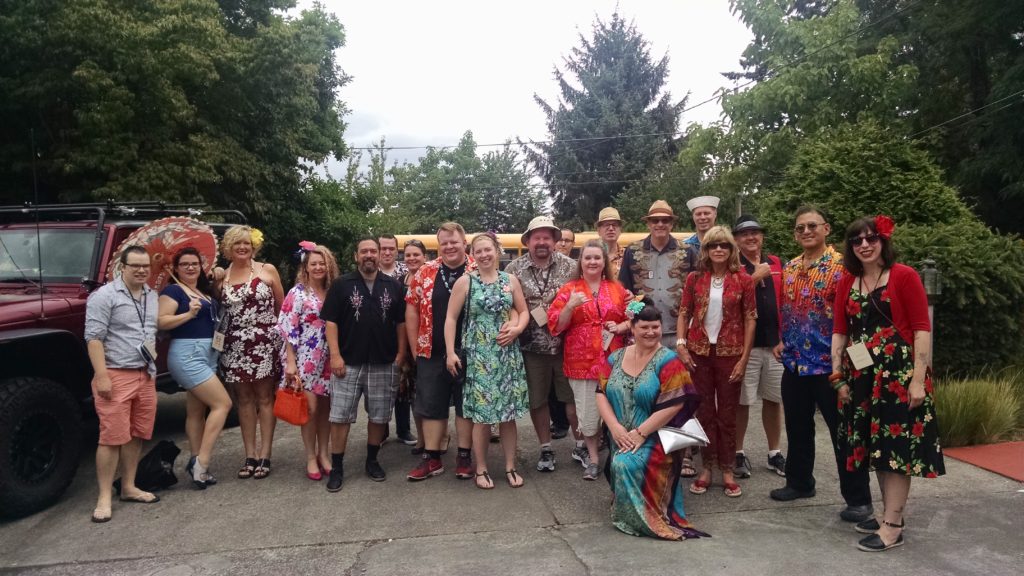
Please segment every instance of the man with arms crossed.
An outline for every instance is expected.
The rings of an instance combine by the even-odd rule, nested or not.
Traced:
[[[768,449],[767,468],[784,477],[786,461],[779,448],[782,422],[781,391],[782,365],[774,356],[773,350],[780,340],[778,309],[782,293],[781,262],[777,256],[762,253],[764,237],[763,227],[751,216],[745,215],[739,218],[733,228],[733,233],[740,250],[740,261],[754,281],[758,316],[755,329],[754,341],[741,389],[737,411],[735,475],[741,478],[749,478],[751,474],[751,463],[744,451],[744,440],[748,423],[750,407],[758,396],[762,399],[762,422],[767,439]]]
[[[327,292],[320,315],[326,324],[326,336],[332,372],[330,402],[332,468],[326,487],[329,492],[338,492],[342,487],[344,476],[344,457],[351,424],[357,420],[359,400],[364,395],[368,419],[365,471],[372,481],[385,481],[386,475],[377,457],[387,429],[397,388],[398,366],[405,361],[406,349],[404,286],[397,280],[378,271],[378,239],[366,238],[358,241],[355,256],[358,269],[335,280]]]
[[[406,296],[406,329],[410,347],[417,363],[417,378],[414,405],[414,412],[421,416],[423,424],[424,452],[422,462],[407,475],[409,481],[420,481],[445,472],[440,458],[445,448],[440,445],[447,434],[450,405],[455,405],[458,452],[456,463],[456,476],[461,479],[473,478],[474,472],[471,459],[472,435],[472,421],[462,416],[462,382],[451,375],[446,368],[444,327],[448,304],[455,281],[473,267],[466,254],[465,230],[459,223],[448,222],[441,225],[437,233],[439,258],[423,265],[410,283]],[[456,341],[461,342],[461,321],[457,330]]]
[[[575,436],[578,426],[571,388],[563,372],[562,338],[551,334],[547,327],[547,311],[559,289],[567,282],[578,277],[576,262],[553,249],[562,232],[548,216],[538,216],[531,220],[521,239],[529,252],[512,261],[504,270],[519,279],[531,318],[526,329],[520,337],[520,344],[525,366],[529,393],[531,418],[537,434],[541,452],[537,467],[539,471],[550,472],[555,470],[555,454],[551,447],[550,412],[548,398],[552,387],[558,400],[565,403],[567,417]],[[583,447],[580,452],[574,449],[574,458],[579,460],[586,451]]]
[[[622,232],[622,220],[617,210],[608,206],[600,211],[595,227],[601,240],[605,245],[606,251],[611,268],[612,276],[618,278],[625,250],[618,242]]]
[[[97,290],[88,298],[84,334],[90,359],[94,372],[92,387],[95,408],[99,419],[99,440],[96,455],[96,463],[99,494],[91,520],[97,523],[108,522],[112,516],[112,484],[120,461],[122,472],[120,498],[121,502],[156,503],[159,497],[135,487],[135,478],[141,450],[141,441],[151,439],[154,425],[157,400],[155,385],[155,367],[158,299],[157,293],[146,285],[150,272],[150,256],[144,248],[136,245],[127,247],[120,255],[121,274]]]
[[[401,262],[397,262],[398,244],[397,238],[393,234],[388,233],[379,235],[378,240],[380,248],[378,271],[402,282],[409,269]],[[397,439],[407,445],[416,445],[417,439],[411,434],[411,407],[408,402],[396,401],[394,410]],[[389,431],[385,430],[385,441],[389,435]]]
[[[812,497],[816,494],[813,473],[815,453],[815,406],[821,412],[831,436],[842,494],[848,506],[839,514],[844,521],[861,522],[873,514],[867,466],[856,472],[847,472],[844,447],[836,445],[836,437],[838,421],[837,394],[828,381],[831,370],[831,340],[833,324],[833,305],[837,283],[843,273],[842,256],[825,242],[831,229],[823,213],[815,208],[806,206],[797,209],[794,236],[804,252],[783,267],[783,296],[781,309],[782,341],[775,347],[775,353],[785,367],[781,383],[788,448],[786,471],[786,486],[769,492],[772,499],[783,501]]]

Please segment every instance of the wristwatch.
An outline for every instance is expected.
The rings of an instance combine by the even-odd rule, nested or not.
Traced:
[[[677,338],[675,342],[676,347],[682,346],[686,346],[687,342],[688,341],[684,338]]]

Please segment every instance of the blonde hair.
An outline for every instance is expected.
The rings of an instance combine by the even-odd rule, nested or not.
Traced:
[[[442,224],[438,227],[438,234],[442,231],[448,232],[453,233],[451,232],[458,233],[465,241],[466,234],[465,230],[462,225],[456,222],[450,221]]]
[[[476,244],[478,240],[486,239],[490,241],[494,247],[499,254],[503,251],[500,243],[497,239],[490,234],[486,233],[481,233],[475,235],[470,244],[470,250],[472,251]]]
[[[705,233],[704,237],[701,241],[701,246],[698,261],[698,269],[704,271],[712,271],[708,246],[712,243],[725,242],[731,245],[730,255],[727,264],[728,272],[735,273],[740,270],[739,250],[734,238],[729,229],[720,225],[711,228]]]
[[[234,245],[243,241],[248,241],[252,244],[253,250],[253,258],[257,254],[262,247],[262,242],[258,243],[254,242],[252,238],[253,228],[247,225],[235,225],[228,229],[223,236],[220,245],[220,252],[223,257],[230,260],[230,252]]]
[[[310,257],[313,254],[318,254],[324,258],[326,264],[327,272],[325,279],[325,287],[329,287],[338,276],[339,272],[338,266],[335,258],[333,254],[327,247],[317,244],[314,249],[305,252],[296,275],[296,284],[302,284],[308,288],[310,280],[307,270]]]

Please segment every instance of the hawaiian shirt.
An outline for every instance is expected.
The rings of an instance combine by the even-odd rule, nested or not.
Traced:
[[[618,278],[626,247],[616,244],[617,249],[615,253],[609,253],[608,256],[609,261],[613,278]]]
[[[757,309],[753,282],[750,276],[742,271],[725,275],[722,298],[722,315],[720,331],[715,345],[717,356],[730,357],[740,356],[744,353],[746,319],[757,319]],[[712,275],[709,271],[688,275],[680,307],[691,320],[687,333],[687,348],[698,355],[706,356],[710,355],[711,344],[705,326],[705,320],[710,304],[710,295]]]
[[[831,373],[831,338],[833,330],[833,306],[838,282],[844,271],[841,254],[829,245],[821,257],[805,267],[802,256],[795,258],[786,264],[783,271],[783,290],[781,311],[782,339],[783,345],[782,362],[787,369],[802,376],[826,374]]]
[[[674,237],[670,237],[665,247],[660,251],[654,248],[649,235],[645,240],[632,243],[626,249],[619,275],[619,280],[625,288],[635,295],[646,295],[652,299],[662,315],[662,335],[676,334],[676,323],[685,279],[689,270],[687,263],[687,252]]]
[[[394,278],[400,280],[404,278],[408,272],[408,266],[403,262],[396,262],[393,271],[389,274],[381,269],[381,272]]]
[[[560,288],[568,282],[578,278],[578,270],[576,261],[562,254],[553,251],[550,264],[545,270],[535,265],[529,252],[509,263],[504,271],[519,278],[529,312],[539,307],[546,313]],[[562,347],[562,337],[551,334],[547,327],[538,325],[532,314],[527,328],[520,337],[520,346],[523,351],[552,355],[559,353]]]
[[[405,299],[407,305],[415,307],[419,315],[419,322],[415,347],[416,356],[430,358],[432,353],[432,340],[434,320],[432,309],[433,294],[437,275],[442,265],[441,257],[425,263],[417,272],[409,282],[408,288]],[[476,269],[476,262],[469,258],[466,270],[468,272]],[[442,323],[445,318],[441,318]]]
[[[567,378],[583,380],[598,380],[599,370],[608,354],[622,347],[626,341],[622,335],[615,335],[606,350],[604,346],[604,324],[609,321],[620,323],[626,320],[627,293],[619,282],[602,280],[596,295],[592,294],[588,301],[573,310],[570,324],[563,331],[565,352],[563,362],[563,372]],[[548,329],[555,333],[559,317],[567,304],[573,292],[590,293],[589,287],[585,279],[576,279],[562,286],[548,312]]]

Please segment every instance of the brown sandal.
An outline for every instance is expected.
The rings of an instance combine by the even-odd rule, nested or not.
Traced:
[[[510,487],[515,488],[519,488],[524,485],[524,481],[518,473],[516,469],[511,469],[506,471],[506,478],[508,483]],[[518,483],[514,483],[516,479],[518,479]]]
[[[475,482],[477,488],[485,490],[489,490],[494,488],[493,482],[487,470],[475,474],[476,477]],[[479,478],[483,477],[487,484],[488,485],[481,485]]]

